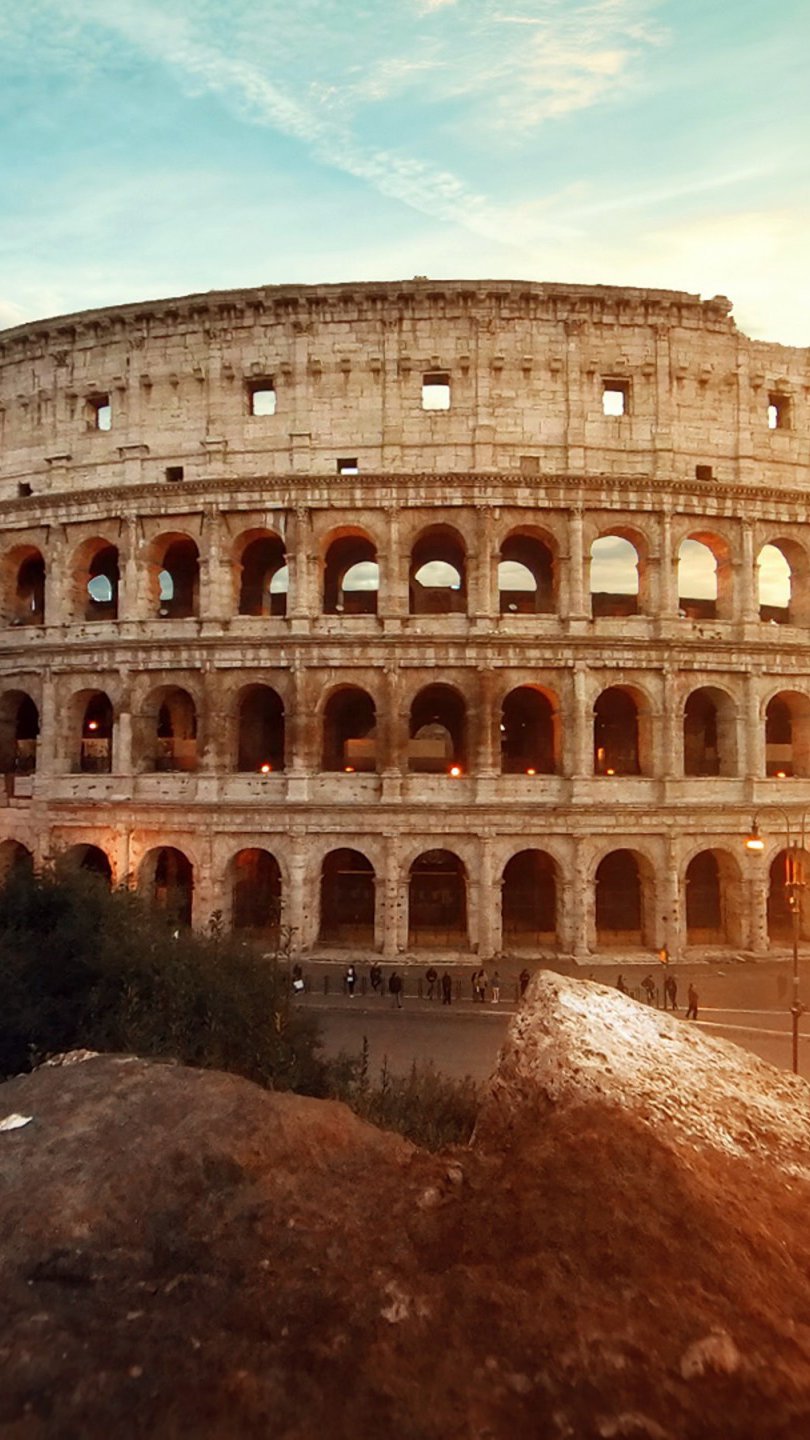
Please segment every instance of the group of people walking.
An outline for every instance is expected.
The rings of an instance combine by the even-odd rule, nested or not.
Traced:
[[[375,962],[368,969],[368,990],[382,998],[388,993],[395,1008],[402,1008],[404,993],[404,982],[399,970],[393,969],[386,980],[381,965]],[[435,966],[430,964],[419,987],[420,997],[424,994],[428,1000],[440,999],[443,1005],[451,1005],[454,997],[454,979],[446,968],[440,976]],[[483,967],[479,967],[471,975],[471,994],[474,1002],[500,1004],[502,981],[498,970],[494,971],[491,978]],[[343,972],[343,991],[350,998],[361,992],[366,994],[366,986],[361,984],[357,968],[354,964],[349,964]],[[520,997],[524,996],[531,977],[528,969],[524,968],[520,975],[518,984]],[[457,984],[454,998],[461,998]]]
[[[665,976],[663,987],[663,1007],[666,1011],[669,1007],[674,1012],[678,1011],[677,998],[678,991],[676,977],[670,973]],[[685,1018],[698,1020],[698,1012],[699,996],[694,983],[690,981],[687,993],[688,1004]],[[641,988],[644,992],[648,1004],[653,1005],[657,1003],[657,987],[649,971],[641,981]],[[630,993],[621,971],[616,979],[616,988],[625,995]]]

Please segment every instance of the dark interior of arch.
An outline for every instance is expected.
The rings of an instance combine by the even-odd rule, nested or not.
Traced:
[[[451,852],[437,850],[428,852],[418,858],[411,867],[409,887],[409,943],[418,948],[459,948],[467,942],[467,910],[465,877],[463,863]]]
[[[464,613],[467,607],[466,566],[464,548],[459,536],[451,528],[437,527],[424,534],[414,545],[411,557],[409,589],[409,606],[411,614],[418,615]],[[428,584],[416,577],[423,567],[437,562],[442,562],[456,571],[456,581],[451,583]]]
[[[554,863],[549,855],[539,850],[525,850],[512,857],[504,869],[502,888],[502,919],[504,948],[529,949],[553,942],[556,937],[556,884]]]
[[[0,770],[4,773],[25,775],[33,773],[36,768],[37,741],[39,733],[39,713],[36,705],[29,695],[11,692],[0,699]]]
[[[535,582],[535,591],[512,589],[499,582],[499,609],[502,614],[552,613],[554,609],[554,561],[552,551],[544,542],[535,537],[519,535],[507,537],[501,548],[500,556],[501,562],[513,562],[522,566],[529,571]]]
[[[596,774],[636,775],[640,772],[638,712],[634,697],[615,686],[599,694],[594,707],[594,770]]]
[[[275,857],[265,850],[254,848],[240,851],[233,861],[232,924],[234,929],[262,932],[267,935],[278,934],[281,914],[281,879],[279,867]]]
[[[709,850],[694,857],[686,870],[686,919],[688,939],[695,943],[710,943],[721,939],[723,927],[721,896],[721,874],[716,856]]]
[[[364,564],[377,564],[377,549],[368,538],[361,536],[343,536],[333,541],[329,548],[324,562],[323,609],[325,614],[377,614],[378,592],[376,586],[370,585],[366,588],[344,588],[344,581],[348,573],[356,566]]]
[[[350,687],[335,692],[328,700],[324,710],[323,727],[323,770],[328,771],[375,771],[377,766],[376,709],[372,697],[359,688]]]
[[[287,594],[283,592],[271,592],[271,581],[287,564],[285,549],[282,540],[276,536],[257,537],[246,546],[242,556],[239,601],[239,614],[255,616],[284,616],[287,612]]]
[[[766,757],[766,775],[772,777],[778,776],[791,777],[795,774],[793,743],[793,720],[790,706],[787,701],[775,696],[769,703],[766,710],[765,735]]]
[[[152,898],[157,907],[165,911],[170,922],[187,926],[191,924],[193,897],[193,868],[190,861],[182,852],[172,847],[161,848],[155,858]]]
[[[43,557],[37,553],[24,559],[18,568],[14,604],[13,621],[18,624],[43,624],[45,616],[45,563]]]
[[[525,773],[531,769],[538,774],[555,774],[554,718],[551,703],[545,694],[525,685],[512,691],[504,698],[501,721],[501,752],[503,773]]]
[[[197,729],[196,710],[192,697],[185,691],[179,688],[169,690],[162,699],[157,710],[155,745],[155,769],[162,771],[194,770],[197,766]]]
[[[169,593],[164,593],[159,600],[159,613],[162,618],[187,618],[197,615],[199,596],[199,556],[196,544],[189,537],[172,542],[166,549],[161,569],[170,577]]]
[[[792,873],[787,850],[782,850],[774,859],[770,867],[767,909],[768,934],[770,941],[785,944],[792,942],[794,922],[794,912],[790,902],[791,892],[788,882]],[[803,941],[810,939],[810,897],[807,886],[798,889],[799,902],[797,912],[799,919],[799,938]],[[810,855],[802,851],[804,876],[810,875]]]
[[[596,874],[596,927],[599,944],[623,943],[642,944],[642,900],[641,881],[637,860],[630,850],[622,849],[610,853],[601,861]]]
[[[463,769],[467,769],[466,736],[466,707],[462,696],[450,686],[439,683],[425,688],[416,696],[411,707],[409,753],[409,769],[415,773],[446,773],[451,766],[457,765]]]
[[[85,603],[85,617],[88,621],[118,618],[119,574],[119,555],[116,546],[108,545],[99,549],[94,555],[89,563]]]
[[[322,943],[342,945],[356,944],[371,947],[374,939],[375,909],[375,879],[373,867],[366,857],[354,850],[345,848],[331,852],[324,858],[321,875],[320,939]]]
[[[684,773],[688,776],[718,776],[721,772],[718,727],[718,713],[716,703],[704,689],[689,694],[686,702],[684,716]]]
[[[80,755],[80,771],[87,773],[110,773],[112,760],[113,706],[104,692],[97,692],[88,699],[85,707],[82,721]]]
[[[261,772],[265,766],[272,772],[283,771],[285,763],[285,718],[283,704],[279,695],[271,687],[258,685],[249,689],[240,700],[238,716],[238,741],[237,770],[244,772]]]

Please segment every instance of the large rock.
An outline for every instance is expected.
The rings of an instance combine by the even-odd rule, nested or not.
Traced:
[[[604,987],[541,975],[511,1030],[470,1148],[436,1157],[364,1124],[341,1105],[267,1093],[234,1077],[127,1059],[95,1058],[69,1068],[47,1068],[0,1088],[0,1119],[15,1112],[31,1122],[0,1134],[0,1437],[275,1437],[296,1440],[570,1437],[685,1437],[748,1440],[810,1436],[810,1118],[807,1086]]]

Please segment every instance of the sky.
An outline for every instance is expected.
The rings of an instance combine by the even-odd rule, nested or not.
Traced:
[[[384,0],[43,0],[0,0],[0,327],[95,306],[247,285],[411,278],[491,278],[649,286],[730,296],[738,326],[750,336],[810,346],[806,243],[810,213],[810,87],[806,74],[810,16],[807,0],[724,0]]]

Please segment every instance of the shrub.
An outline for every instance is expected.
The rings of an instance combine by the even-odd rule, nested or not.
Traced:
[[[368,1040],[364,1037],[362,1053],[357,1058],[343,1055],[329,1065],[329,1093],[347,1103],[359,1115],[382,1128],[396,1131],[425,1149],[438,1150],[450,1145],[466,1143],[472,1134],[480,1102],[480,1087],[468,1076],[460,1080],[442,1074],[429,1062],[418,1066],[415,1062],[406,1076],[393,1075],[384,1060],[376,1084],[370,1079],[369,1068]]]

